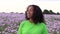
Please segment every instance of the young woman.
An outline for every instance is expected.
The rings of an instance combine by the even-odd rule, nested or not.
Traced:
[[[35,5],[30,5],[27,7],[26,14],[26,20],[21,22],[21,23],[18,30],[18,34],[48,34],[48,31],[45,24],[44,17],[42,13],[42,11],[39,6]]]

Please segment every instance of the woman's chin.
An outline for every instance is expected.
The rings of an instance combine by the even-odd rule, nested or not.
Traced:
[[[28,16],[28,18],[29,18],[29,17]]]

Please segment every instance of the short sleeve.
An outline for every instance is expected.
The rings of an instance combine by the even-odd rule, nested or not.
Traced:
[[[19,29],[18,27],[18,32],[16,33],[21,34],[22,34],[22,28],[25,22],[23,20],[20,24]]]
[[[48,34],[48,31],[46,26],[43,22],[43,29],[42,33],[44,34]]]

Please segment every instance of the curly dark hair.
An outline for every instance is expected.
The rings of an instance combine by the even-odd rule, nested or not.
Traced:
[[[27,9],[31,6],[33,6],[34,10],[33,11],[32,19],[35,24],[40,23],[44,22],[43,23],[45,22],[44,17],[42,11],[39,6],[35,5],[29,5]],[[29,18],[27,18],[27,11],[26,9],[25,16],[26,14],[26,19],[29,20]]]

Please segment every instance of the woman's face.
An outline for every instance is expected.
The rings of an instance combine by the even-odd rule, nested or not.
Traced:
[[[29,6],[27,10],[27,18],[31,18],[33,14],[33,6]]]

